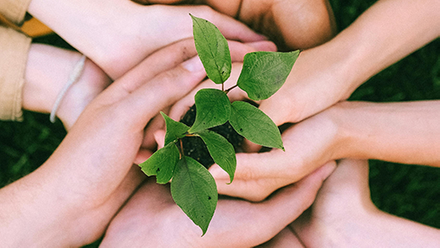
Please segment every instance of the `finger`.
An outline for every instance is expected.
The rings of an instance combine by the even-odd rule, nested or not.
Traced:
[[[150,119],[159,113],[160,110],[172,104],[186,94],[206,76],[205,72],[201,63],[198,57],[195,57],[186,61],[173,69],[169,70],[158,75],[151,80],[134,91],[125,98],[121,103],[116,106],[121,115],[117,117],[129,122],[128,124],[136,130],[141,127],[143,129]],[[114,93],[118,93],[113,91],[108,94]]]
[[[271,150],[273,151],[262,153],[237,153],[236,156],[237,160],[237,164],[234,178],[242,180],[254,180],[263,178],[268,177],[277,177],[281,174],[286,175],[285,173],[280,173],[280,171],[287,170],[295,170],[292,156],[288,154],[288,153],[278,149]],[[220,168],[215,165],[209,169],[215,179],[227,179],[227,176],[225,176],[224,171]],[[291,168],[284,166],[289,164]]]
[[[173,105],[170,111],[170,117],[175,120],[180,120],[189,109],[194,103],[194,98],[196,94],[200,89],[207,88],[212,88],[221,90],[221,85],[215,83],[208,79],[199,85],[193,90],[188,94]],[[242,65],[241,63],[233,63],[232,68],[231,75],[229,79],[224,83],[224,88],[227,89],[235,85],[241,71]],[[228,93],[228,96],[231,102],[239,100],[247,99],[247,94],[242,90],[238,88],[235,88]]]
[[[242,62],[246,54],[249,53],[257,51],[276,51],[276,46],[273,42],[267,41],[261,41],[245,43],[240,42],[236,41],[228,40],[228,45],[230,50],[231,58],[232,62]]]
[[[275,190],[299,180],[299,177],[293,173],[289,173],[290,169],[296,171],[291,164],[287,156],[278,151],[275,150],[267,153],[253,154],[240,153],[236,154],[237,160],[237,164],[233,182],[229,184],[227,174],[216,164],[209,169],[216,182],[219,194],[242,198],[252,201],[262,201]],[[282,161],[283,159],[287,159],[287,161]]]
[[[249,52],[253,52],[257,50],[264,51],[272,51],[276,49],[274,43],[266,41],[253,42],[249,43],[244,43],[233,41],[227,41],[231,52],[231,58],[233,62],[238,62],[243,61],[244,56]],[[210,80],[207,80],[198,87],[174,105],[169,114],[170,117],[175,120],[180,120],[183,116],[189,109],[194,103],[194,96],[200,89],[205,88],[214,88],[221,89],[221,85],[216,84]],[[225,83],[225,89],[226,89],[235,85],[241,72],[242,64],[238,63],[233,63],[233,65],[230,77]],[[236,88],[228,93],[230,100],[233,101],[247,99],[247,94],[239,88]]]
[[[269,241],[256,247],[257,248],[275,248],[273,247],[282,248],[302,248],[304,247],[295,234],[287,227],[286,227],[279,233]]]
[[[141,4],[172,4],[182,2],[186,0],[131,0],[134,2]]]
[[[275,43],[274,43],[270,41],[257,41],[255,42],[251,42],[245,43],[245,44],[254,48],[256,52],[257,51],[268,51],[275,52],[277,51],[277,47],[276,47]]]
[[[305,210],[311,206],[315,199],[317,194],[323,183],[331,174],[336,168],[336,161],[332,161],[327,163],[316,170],[296,183],[288,186],[276,192],[275,194],[270,196],[266,201],[262,202],[258,205],[263,211],[267,213],[263,218],[265,218],[268,224],[274,227],[281,226],[285,227],[286,226],[300,216]]]
[[[194,40],[191,38],[179,41],[159,50],[148,57],[122,77],[120,79],[116,85],[122,90],[130,93],[146,82],[147,82],[159,74],[173,68],[177,65],[197,55],[197,52],[195,48]]]
[[[244,138],[242,147],[244,152],[249,153],[256,153],[261,150],[262,146],[254,143]]]
[[[233,18],[215,11],[211,8],[207,9],[206,7],[196,8],[193,7],[192,14],[198,17],[203,18],[213,23],[227,39],[240,41],[245,42],[252,42],[257,41],[268,40],[264,35],[258,34],[241,22],[238,21]]]
[[[165,122],[162,116],[158,114],[151,120],[147,126],[147,127],[144,132],[144,139],[142,145],[142,147],[147,149],[154,150],[157,146],[156,140],[155,139],[154,134],[157,130],[164,129],[165,129]],[[167,114],[169,113],[170,106],[169,106],[162,110],[161,111]]]
[[[152,151],[148,149],[140,148],[140,149],[137,154],[133,162],[133,163],[138,165],[142,163],[148,159],[153,153]]]
[[[300,181],[292,185],[290,185],[278,191],[265,201],[252,204],[247,212],[251,213],[252,222],[254,227],[264,226],[264,233],[253,233],[256,235],[255,240],[268,241],[299,216],[312,204],[324,180],[329,176],[336,166],[335,162],[331,162],[321,167]]]
[[[209,169],[216,181],[218,193],[246,199],[253,201],[260,201],[264,199],[275,190],[282,187],[295,182],[312,172],[319,164],[304,163],[298,156],[293,156],[287,152],[276,149],[270,152],[262,153],[240,153],[236,154],[237,162],[236,170],[233,182],[229,185],[228,176],[218,165],[214,165]],[[326,162],[322,162],[321,165]]]
[[[163,130],[158,130],[154,133],[154,137],[158,145],[158,149],[159,149],[163,148],[165,144],[164,144],[166,132]]]

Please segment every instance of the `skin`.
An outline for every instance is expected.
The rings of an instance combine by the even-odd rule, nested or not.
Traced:
[[[314,115],[347,98],[361,84],[376,73],[439,36],[440,32],[440,19],[437,13],[440,8],[439,2],[428,0],[413,2],[405,2],[393,0],[387,0],[378,2],[365,12],[351,25],[330,41],[320,46],[305,51],[301,53],[283,87],[269,99],[261,102],[260,107],[277,125],[288,123],[297,123],[303,120],[310,123],[309,119],[318,119]],[[317,136],[309,131],[309,136],[301,135],[296,136],[290,135],[304,125],[300,123],[286,130],[283,139],[287,152],[277,151],[267,154],[240,154],[237,158],[237,173],[235,185],[218,189],[223,193],[242,197],[253,200],[261,200],[278,187],[294,182],[312,171],[318,166],[330,160],[343,157],[336,151],[329,150],[326,154],[327,144],[341,140],[336,136],[344,135],[343,130],[338,130],[339,125],[331,122],[324,129],[328,140],[317,145],[317,149],[304,150],[304,144],[316,142],[307,140]],[[285,167],[281,170],[268,170],[266,165],[270,156],[270,161],[279,161],[282,165],[288,159],[293,159],[297,161],[295,167]],[[386,154],[382,156],[383,150],[374,155],[381,159],[395,161],[396,155]],[[248,142],[249,151],[258,151],[260,148]],[[258,185],[260,194],[251,189],[250,185]],[[319,154],[325,154],[326,158],[321,161],[312,157],[319,158],[323,156]],[[365,154],[358,153],[354,155],[366,158]],[[339,148],[347,143],[335,143]],[[367,121],[358,125],[364,126]],[[315,141],[322,142],[320,137]],[[425,120],[432,117],[426,115]],[[305,151],[297,152],[299,148]],[[310,163],[315,160],[318,164]],[[252,165],[252,171],[248,168]],[[218,172],[212,172],[217,176]],[[285,155],[290,154],[291,158]],[[365,146],[369,148],[374,146]]]
[[[30,13],[48,26],[73,46],[99,65],[112,79],[116,79],[132,68],[153,52],[160,48],[182,39],[192,37],[192,22],[188,14],[191,13],[196,16],[207,19],[217,25],[227,39],[245,42],[252,42],[264,40],[263,36],[257,34],[243,24],[230,17],[218,13],[207,6],[189,7],[165,6],[142,6],[127,0],[115,0],[105,1],[95,0],[91,1],[87,0],[73,1],[61,0],[32,0],[28,9]]]
[[[217,182],[219,192],[230,196],[241,197],[255,201],[262,200],[275,190],[298,180],[326,162],[343,158],[358,158],[384,160],[398,163],[417,164],[440,167],[440,159],[437,152],[440,148],[440,144],[435,137],[438,132],[437,124],[440,120],[437,116],[440,105],[440,101],[419,101],[421,102],[383,103],[355,102],[341,102],[330,108],[293,126],[282,134],[286,151],[276,150],[262,154],[246,153],[236,154],[238,163],[233,184],[227,185],[228,176],[215,164],[210,170]],[[262,166],[269,164],[273,166]]]
[[[1,222],[6,224],[0,226],[0,239],[7,241],[6,246],[31,246],[35,247],[80,246],[87,244],[101,237],[112,218],[145,178],[137,165],[133,165],[133,161],[142,156],[148,157],[152,152],[143,142],[149,134],[149,122],[163,109],[167,109],[169,105],[181,98],[205,78],[206,74],[196,52],[193,39],[187,39],[173,44],[156,52],[121,78],[107,87],[111,80],[91,61],[87,60],[84,71],[78,82],[72,85],[62,103],[58,113],[69,133],[51,157],[33,173],[5,187],[0,190]],[[81,55],[78,53],[44,45],[33,44],[31,48],[28,61],[24,89],[23,105],[31,111],[49,112],[60,89]],[[237,42],[229,42],[233,60],[242,60],[246,53],[255,49],[273,49],[274,45],[270,42],[264,41],[254,43],[244,44]]]
[[[361,160],[340,160],[337,168],[322,186],[312,207],[286,228],[274,239],[259,247],[389,247],[435,247],[440,245],[439,236],[440,230],[388,214],[377,209],[371,201],[368,180],[368,162]]]
[[[69,77],[75,65],[81,57],[80,53],[41,44],[32,44],[30,49],[26,66],[25,79],[25,83],[23,89],[23,108],[27,110],[44,113],[50,113],[56,98]],[[89,59],[86,59],[83,73],[76,83],[71,86],[62,101],[59,109],[57,115],[65,126],[66,130],[70,130],[77,119],[86,106],[113,81],[106,75],[104,71]],[[264,41],[249,43],[244,43],[233,41],[229,41],[229,45],[233,61],[242,61],[245,54],[256,50],[275,50],[275,45],[268,41]],[[163,54],[163,60],[173,60],[173,57],[180,56],[184,58],[188,58],[194,55],[194,47],[187,51],[185,46],[181,46],[183,49],[175,49],[176,54],[169,53]],[[152,149],[155,147],[151,145]]]
[[[195,55],[192,40],[186,40],[172,45],[154,54],[122,78],[111,85],[90,103],[73,126],[67,136],[49,159],[34,172],[0,190],[1,221],[0,232],[1,239],[6,247],[60,247],[82,246],[95,240],[101,236],[110,221],[122,205],[144,179],[137,166],[131,166],[139,150],[144,136],[144,129],[150,119],[161,110],[181,97],[204,78],[205,74],[198,58],[187,60],[188,56]],[[168,54],[181,54],[170,60],[161,60]]]
[[[286,50],[307,49],[321,44],[332,38],[336,32],[336,26],[332,10],[330,4],[325,0],[295,0],[291,1],[273,0],[221,0],[133,0],[142,4],[152,4],[156,3],[165,4],[184,4],[207,5],[220,12],[236,19],[246,24],[254,30],[267,36],[269,39],[274,41],[281,50]]]
[[[27,110],[44,113],[49,113],[52,109],[54,103],[58,94],[66,82],[71,72],[81,55],[79,53],[41,44],[32,44],[29,53],[26,67],[25,78],[25,83],[23,89],[23,108]],[[69,130],[87,105],[105,88],[113,81],[95,64],[91,60],[87,59],[85,63],[84,71],[78,81],[72,85],[65,96],[57,114],[62,121],[66,129]]]
[[[201,238],[201,231],[182,211],[171,198],[169,186],[156,184],[154,178],[148,179],[128,202],[111,223],[100,247],[144,247],[146,243],[154,247],[251,247],[268,240],[279,232],[290,222],[295,219],[306,209],[311,205],[323,181],[335,168],[335,163],[329,163],[297,183],[281,190],[264,202],[254,203],[242,200],[224,198],[219,200],[216,211],[206,234]]]

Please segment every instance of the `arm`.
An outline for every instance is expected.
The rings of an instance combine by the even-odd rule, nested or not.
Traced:
[[[318,47],[303,51],[296,62],[284,86],[273,96],[261,104],[260,109],[267,113],[278,125],[287,122],[298,122],[327,108],[337,102],[348,98],[355,89],[369,78],[419,48],[436,38],[440,35],[440,3],[435,0],[411,1],[389,0],[383,0],[378,2],[365,12],[351,25],[330,41]],[[289,106],[289,110],[279,111],[280,106]]]
[[[261,200],[275,190],[298,180],[326,162],[343,158],[360,158],[377,159],[401,163],[420,164],[440,167],[440,159],[438,151],[440,144],[437,138],[440,134],[438,129],[440,101],[420,101],[422,102],[393,103],[342,102],[289,128],[282,136],[286,152],[275,150],[267,153],[253,154],[237,154],[237,168],[234,181],[231,185],[226,185],[228,177],[216,166],[211,168],[211,172],[218,183],[218,189],[220,193],[255,200]],[[275,166],[266,166],[270,164]]]
[[[381,211],[376,208],[371,200],[368,182],[368,161],[352,160],[340,160],[334,173],[326,180],[310,210],[291,224],[290,228],[306,247],[326,247],[330,246],[345,247],[435,247],[440,245],[440,230],[389,214]]]
[[[419,164],[440,167],[440,159],[438,151],[440,148],[440,143],[436,137],[440,135],[439,124],[440,119],[439,115],[440,101],[421,101],[417,102],[383,103],[347,102],[337,105],[340,119],[340,125],[345,133],[345,147],[344,152],[339,152],[340,157],[365,158],[375,159],[407,164]]]
[[[207,0],[201,1],[189,0],[132,0],[143,4],[159,3],[160,4],[180,3],[187,4],[205,4],[211,7],[215,10],[232,17],[244,23],[253,29],[265,35],[270,39],[274,41],[281,50],[288,50],[305,49],[313,47],[326,42],[334,36],[336,32],[336,26],[331,6],[327,0],[295,0],[285,1],[267,0],[263,1],[259,0],[244,0],[240,1],[236,0]]]
[[[150,178],[133,196],[111,223],[101,244],[102,247],[141,247],[147,244],[154,247],[253,247],[270,239],[283,229],[290,221],[295,219],[306,209],[310,206],[323,182],[335,168],[335,162],[327,164],[299,182],[281,190],[262,203],[253,203],[242,200],[225,198],[219,199],[216,211],[206,234],[202,238],[200,230],[182,211],[171,198],[169,185],[159,185],[154,182],[154,178]]]
[[[23,108],[27,110],[45,113],[50,113],[57,97],[61,90],[67,82],[72,71],[75,65],[81,56],[79,53],[41,44],[32,44],[29,51],[26,66],[25,77],[25,81],[22,92],[23,102]],[[71,86],[64,97],[57,113],[67,130],[69,130],[87,105],[105,88],[109,85],[111,81],[105,73],[95,64],[87,58],[83,72],[78,81]]]
[[[32,0],[29,7],[29,12],[51,28],[73,46],[86,55],[103,69],[111,78],[116,79],[157,49],[182,39],[192,37],[192,25],[189,13],[209,20],[218,26],[226,38],[245,42],[263,40],[262,36],[255,33],[243,24],[229,17],[220,14],[205,6],[196,7],[156,6],[142,6],[127,0],[113,0],[109,1],[89,0],[70,1],[64,0]]]
[[[150,119],[162,109],[187,93],[194,86],[204,78],[205,74],[198,58],[185,61],[188,56],[194,56],[196,52],[192,40],[185,40],[157,52],[104,91],[86,108],[61,144],[48,160],[34,172],[0,190],[0,221],[5,224],[0,225],[0,239],[4,241],[5,246],[16,247],[81,246],[91,242],[101,236],[111,219],[144,178],[139,172],[139,168],[131,165],[141,146],[145,127]],[[182,49],[186,51],[186,55],[167,60],[162,58]]]

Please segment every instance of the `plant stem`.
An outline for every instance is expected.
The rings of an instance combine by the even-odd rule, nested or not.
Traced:
[[[179,139],[180,145],[180,153],[182,159],[184,155],[183,144],[182,139]]]
[[[226,90],[223,90],[226,94],[230,92],[228,91],[230,91],[239,85],[237,85],[237,84],[233,86]]]

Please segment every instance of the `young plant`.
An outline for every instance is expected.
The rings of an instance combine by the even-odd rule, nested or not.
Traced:
[[[236,132],[254,143],[268,147],[284,149],[279,130],[270,118],[257,108],[247,102],[237,101],[231,103],[227,95],[229,91],[237,87],[245,91],[251,100],[263,100],[268,98],[272,95],[282,86],[290,72],[294,63],[299,55],[299,51],[286,53],[274,52],[255,52],[246,54],[243,63],[243,68],[236,85],[228,89],[224,89],[224,82],[229,78],[232,66],[230,53],[226,39],[214,25],[206,20],[191,15],[193,23],[193,32],[196,49],[208,76],[214,83],[222,85],[222,90],[214,89],[200,89],[195,96],[196,116],[194,124],[190,127],[180,122],[174,121],[165,114],[161,112],[166,124],[166,133],[164,147],[155,152],[149,159],[140,164],[142,171],[149,176],[156,176],[157,183],[164,184],[171,180],[171,194],[176,203],[197,226],[201,227],[204,236],[214,213],[218,199],[218,195],[215,181],[207,169],[201,164],[192,158],[184,155],[183,149],[182,138],[189,136],[200,137],[205,144],[213,160],[230,175],[230,184],[233,180],[236,167],[236,158],[233,145],[221,135],[208,129],[229,122]]]

